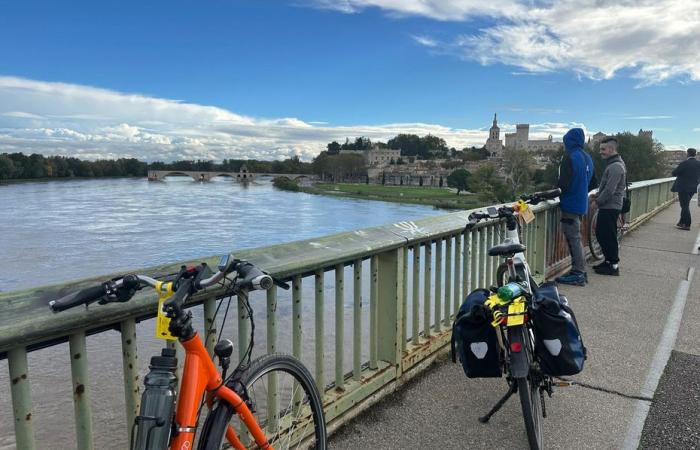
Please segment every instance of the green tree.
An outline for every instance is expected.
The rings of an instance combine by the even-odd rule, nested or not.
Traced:
[[[496,167],[492,164],[485,164],[475,171],[470,179],[470,186],[469,190],[473,192],[479,192],[481,201],[488,202],[498,201],[503,202],[513,199],[508,188],[504,182],[499,178]]]
[[[627,181],[638,181],[657,178],[671,174],[664,173],[663,152],[664,148],[662,144],[657,141],[652,141],[651,139],[633,134],[629,132],[623,132],[616,135],[618,142],[618,151],[625,163],[627,171]],[[600,178],[605,168],[605,162],[600,156],[598,142],[592,152],[598,178]]]
[[[470,174],[466,169],[458,169],[451,172],[447,178],[447,186],[457,189],[457,196],[462,191],[468,190]]]
[[[0,180],[6,180],[14,178],[15,168],[13,161],[5,153],[0,156]]]
[[[510,190],[511,197],[515,197],[519,194],[526,192],[529,188],[535,162],[533,157],[527,150],[505,149],[503,156],[503,163],[502,168],[506,184]]]
[[[337,142],[335,141],[330,142],[332,143],[327,144],[327,151],[329,155],[335,155],[339,153],[341,149],[341,145]]]

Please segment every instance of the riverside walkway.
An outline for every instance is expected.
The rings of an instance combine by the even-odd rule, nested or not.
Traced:
[[[584,372],[572,378],[591,387],[576,386],[557,388],[546,404],[548,417],[544,421],[544,444],[549,449],[653,449],[700,449],[700,276],[697,272],[700,213],[692,209],[694,225],[691,232],[674,229],[679,213],[678,203],[674,203],[625,237],[621,244],[620,277],[599,276],[589,269],[589,284],[585,287],[562,286],[560,290],[567,296],[576,314],[589,353]],[[515,395],[486,425],[477,422],[506,390],[504,379],[467,379],[460,366],[443,357],[425,372],[339,430],[331,439],[332,449],[443,449],[513,449],[528,448],[518,399]],[[630,398],[625,395],[654,399],[649,401]]]

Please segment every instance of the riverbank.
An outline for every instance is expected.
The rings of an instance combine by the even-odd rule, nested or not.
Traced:
[[[321,195],[393,202],[428,205],[446,209],[471,209],[484,205],[478,198],[478,195],[464,192],[457,195],[455,191],[441,188],[413,186],[395,186],[364,184],[341,184],[315,184],[311,186],[306,186],[299,188],[302,192]]]

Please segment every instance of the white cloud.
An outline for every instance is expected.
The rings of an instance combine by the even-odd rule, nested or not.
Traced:
[[[217,107],[192,104],[77,85],[45,82],[0,76],[0,152],[15,152],[69,155],[87,159],[134,157],[147,161],[193,159],[219,160],[232,158],[265,159],[282,159],[297,155],[308,162],[334,140],[344,142],[346,137],[366,136],[373,141],[386,141],[400,133],[423,135],[431,134],[445,139],[448,145],[460,149],[467,146],[481,146],[487,140],[491,117],[483,116],[484,128],[460,129],[425,123],[360,124],[351,126],[329,126],[324,122],[306,122],[297,118],[255,118],[243,116]],[[557,140],[571,127],[581,125],[573,123],[531,124],[531,136],[545,138],[551,133]],[[504,132],[515,129],[515,124],[500,124]]]
[[[396,17],[421,16],[436,20],[465,22],[488,19],[485,23],[496,23],[442,42],[425,34],[413,39],[432,49],[440,48],[445,52],[485,64],[507,64],[524,70],[512,72],[517,75],[565,70],[593,79],[610,79],[624,69],[639,81],[639,87],[662,83],[670,79],[700,81],[700,32],[700,0],[498,0],[486,2],[477,0],[347,0],[340,2],[318,0],[314,5],[347,13],[357,13],[369,7],[379,8]]]

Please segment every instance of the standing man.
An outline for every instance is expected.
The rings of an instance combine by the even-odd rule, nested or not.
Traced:
[[[677,192],[681,209],[680,219],[675,228],[688,231],[690,230],[691,220],[691,215],[689,209],[689,203],[696,191],[700,178],[700,161],[696,161],[696,149],[692,148],[687,148],[687,159],[679,164],[672,172],[672,175],[677,177],[671,189],[672,192]]]
[[[617,221],[622,208],[626,187],[626,167],[621,157],[618,153],[618,140],[612,136],[602,140],[600,146],[601,157],[606,161],[606,167],[600,181],[598,192],[593,196],[598,206],[598,214],[595,233],[605,258],[603,262],[593,267],[595,272],[602,275],[619,276],[619,251],[617,237]]]
[[[596,181],[592,159],[583,149],[585,139],[583,130],[579,128],[573,128],[566,133],[563,138],[565,151],[560,164],[558,186],[562,192],[560,196],[561,221],[562,229],[567,241],[572,261],[572,267],[569,273],[559,277],[554,281],[564,284],[583,286],[587,283],[587,274],[585,268],[585,259],[580,230],[581,218],[588,212],[588,194],[590,190],[595,188]]]

